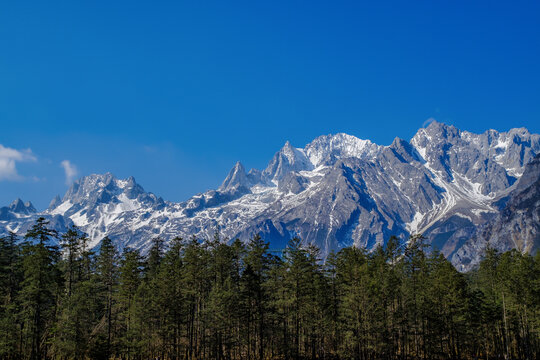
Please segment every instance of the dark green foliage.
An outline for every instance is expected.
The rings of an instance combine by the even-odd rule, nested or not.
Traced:
[[[17,243],[18,239],[14,233],[10,233],[5,237],[0,237],[0,358],[14,358],[18,353],[22,352],[21,345],[19,340],[22,328],[18,315],[19,309],[17,297],[23,278],[21,258],[21,249]]]
[[[23,245],[22,264],[24,279],[21,284],[21,289],[18,295],[20,307],[20,316],[22,327],[22,342],[25,355],[31,359],[41,359],[47,355],[49,341],[52,336],[50,331],[53,327],[56,316],[57,304],[62,288],[62,278],[58,265],[60,258],[60,253],[57,247],[52,244],[52,239],[58,235],[47,227],[48,223],[42,216],[24,237],[26,241]]]
[[[95,254],[87,248],[87,236],[74,227],[60,237],[61,253],[51,240],[57,235],[48,229],[45,219],[39,219],[20,246],[14,233],[0,239],[0,359],[246,359],[500,359],[532,359],[540,356],[540,256],[524,255],[514,250],[501,254],[489,248],[477,271],[461,275],[439,252],[427,252],[421,236],[412,237],[405,245],[394,237],[371,253],[352,247],[333,253],[323,263],[318,249],[295,238],[280,256],[271,255],[268,243],[257,235],[245,244],[239,241],[225,242],[217,236],[207,241],[175,239],[167,245],[159,238],[155,238],[146,256],[126,247],[120,257],[110,239],[104,238]]]

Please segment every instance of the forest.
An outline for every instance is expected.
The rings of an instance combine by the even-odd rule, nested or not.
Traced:
[[[5,359],[257,359],[540,359],[540,253],[532,256],[514,250],[503,253],[488,248],[478,268],[468,273],[460,273],[437,251],[428,250],[421,235],[414,236],[405,244],[392,236],[385,246],[369,252],[353,247],[345,248],[321,261],[319,249],[294,238],[283,251],[271,251],[268,243],[258,235],[245,243],[238,240],[224,241],[217,232],[213,239],[175,239],[168,244],[158,237],[151,240],[151,247],[143,254],[128,247],[119,252],[106,236],[95,250],[89,249],[87,235],[74,227],[61,235],[50,229],[45,218],[39,218],[23,238],[12,233],[0,239],[0,358]]]

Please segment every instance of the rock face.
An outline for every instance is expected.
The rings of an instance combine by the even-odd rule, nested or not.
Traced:
[[[327,135],[319,137],[303,148],[295,148],[288,142],[274,156],[263,171],[252,169],[248,173],[238,161],[219,188],[196,195],[182,203],[170,203],[147,192],[131,178],[122,181],[109,174],[87,176],[75,182],[62,199],[56,198],[43,213],[28,212],[14,216],[13,210],[0,210],[0,232],[15,231],[21,234],[39,214],[50,218],[60,229],[73,223],[88,233],[95,245],[108,234],[119,247],[129,246],[145,250],[153,237],[160,236],[169,241],[174,236],[211,238],[218,227],[225,238],[239,238],[245,240],[259,232],[276,248],[283,246],[294,235],[319,246],[324,254],[345,246],[356,245],[370,250],[395,235],[406,241],[409,235],[423,233],[431,245],[441,251],[464,271],[473,266],[487,243],[502,249],[515,247],[523,251],[535,251],[538,247],[538,211],[538,185],[539,174],[536,155],[540,153],[540,136],[521,128],[503,132],[489,130],[481,134],[475,134],[433,121],[428,127],[420,129],[410,141],[397,138],[388,146],[382,146],[345,134]],[[516,239],[523,233],[531,234]]]
[[[36,210],[30,201],[25,203],[19,198],[14,201],[8,206],[0,208],[0,220],[8,221],[13,219],[17,219],[18,217],[32,215],[30,214],[36,213]]]
[[[540,246],[540,155],[537,155],[525,168],[522,176],[507,197],[502,199],[501,203],[504,204],[500,212],[488,223],[479,227],[474,235],[452,256],[451,260],[459,270],[468,270],[478,264],[479,259],[478,254],[482,252],[487,246],[495,248],[501,251],[516,249],[524,253],[535,253]]]

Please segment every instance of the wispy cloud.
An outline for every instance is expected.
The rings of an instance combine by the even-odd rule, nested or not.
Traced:
[[[30,149],[19,150],[7,147],[0,144],[0,181],[5,180],[20,180],[24,178],[18,174],[16,166],[17,162],[21,162],[36,161],[36,157],[32,153]]]
[[[73,164],[68,160],[64,160],[60,163],[63,168],[65,173],[66,180],[65,181],[67,185],[70,185],[73,181],[73,179],[77,176],[78,172],[76,166]]]
[[[430,124],[434,121],[436,121],[436,119],[432,117],[429,118],[423,122],[422,127],[423,128],[427,127]]]

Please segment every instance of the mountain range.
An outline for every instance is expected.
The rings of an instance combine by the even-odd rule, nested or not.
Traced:
[[[75,181],[63,197],[54,198],[46,210],[39,212],[29,203],[18,199],[8,206],[0,208],[0,233],[12,231],[23,236],[38,216],[45,216],[54,228],[61,233],[74,223],[89,235],[93,247],[105,236],[109,236],[120,249],[127,246],[146,251],[153,238],[159,236],[166,240],[176,237],[212,238],[217,230],[223,239],[247,239],[258,233],[271,243],[271,248],[281,248],[294,236],[317,245],[324,256],[335,250],[352,245],[371,250],[394,235],[406,242],[410,235],[423,234],[428,245],[441,251],[461,271],[469,270],[477,264],[487,245],[503,250],[515,248],[523,252],[536,252],[539,246],[540,192],[540,135],[530,133],[524,128],[512,129],[506,132],[491,130],[476,134],[434,121],[419,130],[410,141],[397,138],[387,147],[343,133],[318,137],[303,148],[295,148],[288,142],[278,151],[263,170],[251,169],[248,173],[240,162],[236,163],[218,189],[206,191],[180,203],[170,202],[144,190],[133,178],[117,179],[110,173],[89,175]]]

